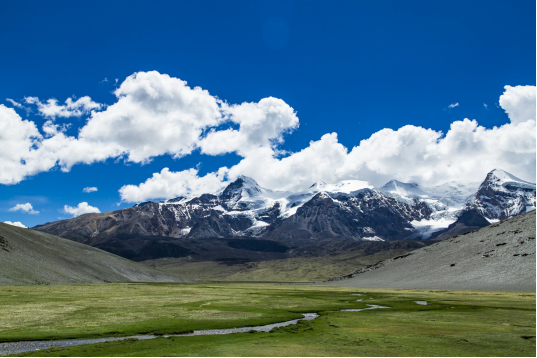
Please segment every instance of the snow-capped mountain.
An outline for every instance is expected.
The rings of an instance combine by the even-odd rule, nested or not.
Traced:
[[[494,221],[503,220],[535,209],[536,205],[536,200],[535,196],[536,190],[536,185],[518,178],[511,174],[501,169],[495,169],[488,174],[485,180],[480,186],[476,193],[471,196],[467,203],[468,207],[475,208],[486,218],[490,221]]]
[[[494,170],[488,174],[484,183],[450,182],[434,187],[423,187],[415,183],[404,183],[394,180],[379,188],[375,188],[369,183],[357,180],[348,180],[333,184],[318,182],[299,192],[275,191],[261,187],[254,179],[241,176],[218,192],[194,197],[183,197],[157,202],[140,203],[131,208],[100,214],[87,214],[79,217],[38,226],[37,229],[105,249],[123,249],[126,244],[129,250],[137,250],[134,243],[127,245],[125,239],[142,238],[147,241],[152,238],[190,240],[200,240],[208,238],[253,237],[278,241],[287,244],[300,241],[305,243],[317,240],[387,241],[403,239],[424,239],[441,230],[448,236],[447,228],[456,226],[461,232],[469,225],[466,221],[455,224],[468,210],[472,210],[472,221],[483,222],[474,217],[481,215],[491,221],[511,217],[535,208],[535,184],[523,181],[502,170]]]
[[[434,232],[445,228],[457,220],[458,216],[465,207],[469,197],[475,193],[480,183],[476,182],[452,181],[438,186],[430,187],[423,187],[416,183],[403,183],[396,180],[392,180],[377,190],[388,196],[405,203],[422,202],[426,204],[430,209],[431,213],[430,217],[412,221],[411,223],[415,231],[409,238],[427,238]]]

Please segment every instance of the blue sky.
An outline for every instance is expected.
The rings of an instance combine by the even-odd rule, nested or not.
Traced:
[[[390,148],[396,140],[426,140],[427,134],[417,127],[447,134],[453,123],[474,118],[487,132],[487,143],[499,138],[515,138],[526,131],[501,126],[525,121],[511,118],[518,111],[500,106],[500,96],[507,91],[504,86],[535,86],[535,1],[410,1],[264,1],[111,1],[69,2],[5,1],[0,3],[0,43],[4,51],[0,59],[0,104],[14,109],[21,120],[29,120],[44,136],[43,125],[49,120],[56,125],[69,124],[63,135],[75,138],[93,114],[89,112],[67,117],[43,115],[29,97],[37,97],[42,103],[55,98],[60,106],[88,95],[99,107],[95,112],[105,112],[120,99],[113,93],[128,77],[140,72],[154,74],[152,81],[166,75],[187,82],[191,88],[198,86],[228,104],[257,103],[271,96],[284,101],[276,105],[292,112],[266,148],[270,153],[253,153],[246,147],[228,151],[194,148],[178,159],[169,154],[150,155],[141,162],[106,152],[103,159],[87,159],[90,165],[74,161],[68,172],[55,165],[0,186],[0,221],[21,221],[26,227],[73,216],[63,208],[85,202],[103,212],[131,206],[137,199],[153,195],[149,184],[142,190],[139,186],[167,167],[173,174],[197,167],[196,177],[184,185],[166,192],[170,195],[210,188],[240,173],[250,175],[267,187],[293,191],[310,181],[323,180],[364,179],[378,185],[390,177],[431,185],[450,180],[476,180],[498,165],[527,180],[535,182],[535,135],[512,143],[504,143],[503,152],[474,166],[469,157],[484,158],[486,149],[458,143],[458,150],[452,149],[457,138],[434,153],[451,151],[442,169],[418,161],[419,155],[396,148],[390,160],[371,157],[370,167],[366,168],[371,149],[356,150],[355,157],[341,158],[341,147],[351,150],[373,136],[382,148]],[[222,121],[203,127],[201,138],[212,130],[239,129],[245,122]],[[274,162],[312,147],[311,142],[319,142],[318,152],[305,152],[295,163],[279,164]],[[246,161],[222,177],[198,183],[199,179],[224,167],[231,168]],[[466,130],[477,136],[479,129],[454,130],[453,137],[463,137]],[[128,196],[117,191],[128,184],[135,186]],[[13,207],[30,202],[35,213]],[[283,176],[277,173],[295,168],[298,174]],[[253,166],[271,158],[275,160],[259,168]],[[384,130],[385,144],[374,134]],[[85,187],[98,187],[98,191],[83,193]],[[255,135],[248,132],[243,137],[255,142]],[[491,132],[496,125],[505,132]],[[406,133],[397,130],[411,124]],[[10,160],[21,161],[14,153]],[[324,136],[336,132],[338,138]]]

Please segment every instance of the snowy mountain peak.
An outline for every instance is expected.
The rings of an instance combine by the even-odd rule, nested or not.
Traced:
[[[518,178],[503,170],[499,169],[495,169],[487,174],[486,178],[480,186],[477,192],[469,198],[467,205],[470,208],[475,208],[485,217],[489,220],[502,220],[535,209],[536,203],[536,185]]]
[[[251,197],[256,196],[263,193],[264,189],[260,187],[256,181],[252,178],[240,175],[236,180],[231,183],[224,189],[220,195],[224,198],[228,198],[233,197],[240,195],[240,197]]]
[[[242,181],[243,185],[246,186],[259,186],[257,182],[252,178],[247,176],[241,175],[239,175],[236,180],[237,181]]]
[[[534,183],[528,182],[516,177],[513,175],[501,169],[495,169],[488,173],[486,178],[482,185],[489,185],[497,187],[501,186],[504,187],[512,186],[517,187],[531,189],[535,189],[536,187]]]
[[[427,196],[428,194],[420,188],[417,183],[405,183],[395,180],[391,180],[379,189],[380,191],[394,195],[397,195],[403,198],[411,198],[416,197]]]

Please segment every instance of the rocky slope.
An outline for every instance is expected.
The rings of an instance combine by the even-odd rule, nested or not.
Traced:
[[[392,259],[381,262],[337,278],[323,284],[349,287],[423,289],[499,290],[536,292],[536,245],[535,241],[536,229],[536,215],[534,210],[529,212],[459,236],[454,237]]]
[[[0,261],[2,269],[0,271],[0,285],[43,284],[101,283],[106,282],[185,282],[192,281],[176,275],[165,273],[92,247],[42,232],[0,223]]]

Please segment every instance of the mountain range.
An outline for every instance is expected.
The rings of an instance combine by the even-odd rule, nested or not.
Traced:
[[[349,180],[333,184],[318,182],[299,192],[275,191],[261,187],[253,179],[242,176],[217,192],[193,197],[180,197],[168,200],[143,202],[130,208],[99,214],[87,214],[74,218],[36,226],[35,229],[83,243],[138,261],[167,257],[191,257],[195,260],[262,260],[298,256],[333,254],[350,247],[370,242],[407,246],[401,240],[445,239],[535,209],[535,184],[524,181],[500,169],[494,169],[481,183],[456,181],[433,187],[426,187],[413,183],[404,183],[394,180],[377,189],[365,181]]]

